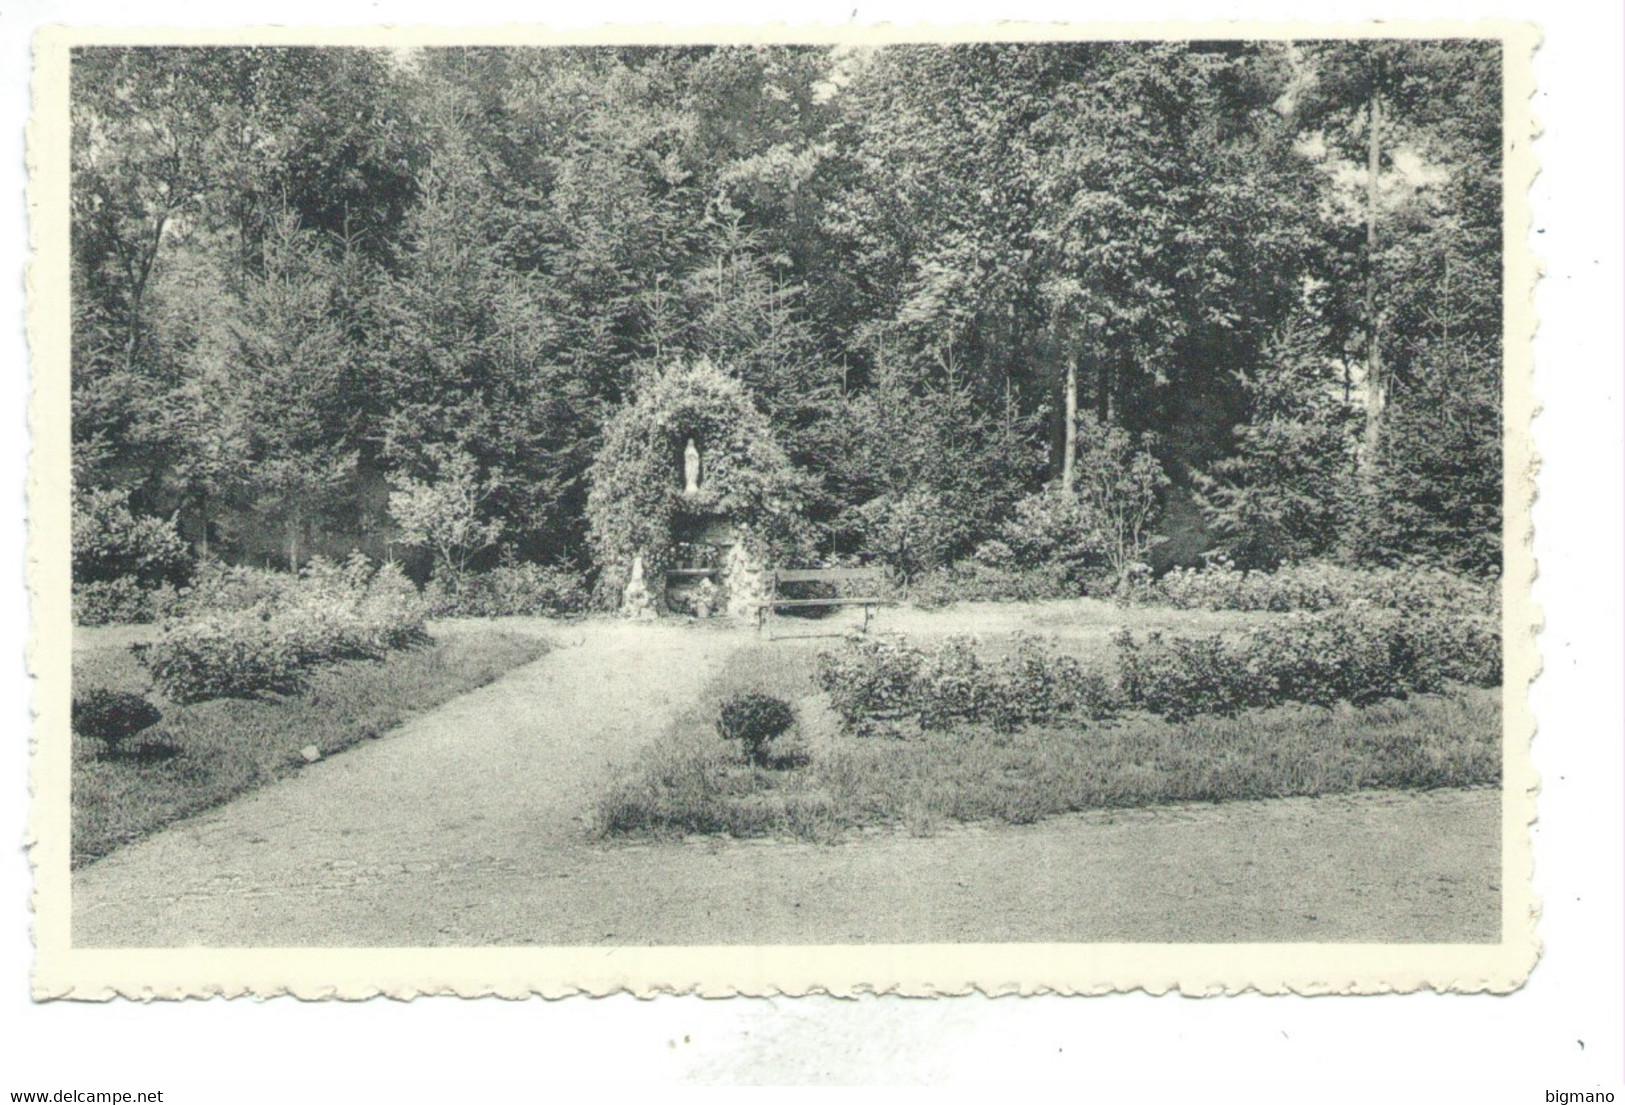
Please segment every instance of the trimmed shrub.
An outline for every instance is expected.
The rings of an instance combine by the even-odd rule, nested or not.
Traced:
[[[139,694],[97,688],[73,697],[71,709],[71,726],[75,733],[103,741],[110,753],[117,753],[121,744],[130,737],[156,724],[162,716],[158,709]]]
[[[283,602],[299,584],[299,576],[290,573],[239,565],[227,565],[221,561],[210,559],[199,564],[189,588],[182,594],[177,612],[182,616],[248,610],[277,605]]]
[[[1243,646],[1244,671],[1255,681],[1255,698],[1266,704],[1291,701],[1327,707],[1343,700],[1360,706],[1387,698],[1404,698],[1409,692],[1436,689],[1419,678],[1416,650],[1398,614],[1361,605],[1346,610],[1290,614],[1283,625],[1250,633]]]
[[[273,624],[269,616],[248,612],[227,612],[195,617],[168,626],[160,638],[152,644],[134,646],[135,652],[165,695],[181,704],[223,697],[253,697],[275,693],[291,693],[303,687],[305,676],[299,644],[283,625]]]
[[[1499,581],[1459,575],[1436,568],[1351,568],[1320,561],[1285,567],[1273,572],[1238,570],[1228,561],[1220,559],[1201,569],[1173,569],[1160,578],[1150,595],[1178,608],[1277,612],[1334,610],[1365,602],[1373,607],[1411,612],[1462,611],[1495,612],[1499,606]]]
[[[907,693],[911,708],[923,729],[943,729],[959,718],[985,716],[990,713],[993,702],[992,678],[975,652],[976,638],[956,634],[945,639],[923,653]]]
[[[166,582],[147,588],[132,577],[74,583],[72,589],[73,623],[84,626],[149,623],[166,617],[175,609],[178,599],[176,590]]]
[[[1082,592],[1064,566],[1056,564],[1024,568],[995,566],[972,560],[925,573],[914,580],[906,590],[909,601],[920,608],[931,609],[959,602],[1027,602],[1076,597]]]
[[[1416,678],[1420,689],[1431,689],[1453,682],[1492,687],[1501,683],[1503,672],[1502,630],[1499,613],[1493,610],[1486,612],[1448,612],[1408,618],[1404,626],[1406,638],[1416,657]]]
[[[1204,713],[1227,714],[1246,708],[1291,702],[1327,706],[1343,701],[1358,705],[1441,689],[1452,682],[1491,686],[1501,681],[1499,626],[1484,616],[1438,612],[1423,614],[1384,610],[1363,603],[1341,610],[1295,613],[1271,626],[1254,629],[1233,643],[1218,635],[1194,637],[1151,633],[1141,642],[1125,629],[1115,637],[1123,698],[1128,704],[1177,720]]]
[[[411,581],[393,564],[376,568],[358,554],[339,564],[318,557],[297,576],[271,582],[232,569],[223,574],[214,593],[226,604],[221,609],[206,609],[198,592],[188,597],[188,615],[167,625],[157,641],[136,651],[165,695],[182,704],[217,697],[249,697],[301,690],[310,669],[339,660],[379,658],[389,651],[425,641],[426,607]],[[238,605],[254,594],[266,594],[247,606]]]
[[[776,697],[762,694],[746,694],[732,697],[722,703],[717,724],[717,731],[724,741],[740,743],[747,761],[761,765],[766,759],[765,751],[768,743],[791,728],[795,721],[794,711],[788,703]]]
[[[1105,718],[1116,709],[1116,694],[1102,675],[1086,672],[1075,658],[1057,653],[1044,638],[1018,634],[1011,654],[989,660],[980,656],[976,637],[953,635],[921,648],[899,638],[849,637],[840,651],[823,650],[817,658],[816,679],[849,729],[862,727],[873,721],[913,719],[924,729],[943,729],[960,721],[987,722],[1004,732],[1065,716]]]
[[[815,679],[819,687],[830,695],[832,707],[849,727],[871,718],[897,717],[912,711],[916,678],[924,661],[924,654],[899,634],[848,636],[841,651],[820,650],[815,663]]]
[[[1016,636],[1016,649],[992,668],[991,707],[985,719],[1003,731],[1015,731],[1028,724],[1043,723],[1065,716],[1076,715],[1097,719],[1115,713],[1115,696],[1102,675],[1086,672],[1075,657],[1057,653],[1045,639],[1023,633]]]
[[[1386,610],[1362,603],[1346,609],[1295,613],[1234,637],[1151,632],[1141,638],[1124,629],[1113,638],[1117,670],[1088,670],[1041,638],[1017,635],[1009,653],[991,659],[981,654],[974,638],[956,635],[923,647],[900,637],[850,637],[841,649],[818,654],[815,677],[848,729],[864,730],[876,722],[916,720],[923,729],[943,729],[959,722],[985,722],[1006,733],[1061,718],[1102,719],[1128,707],[1179,720],[1289,703],[1328,706],[1343,702],[1359,705],[1440,690],[1455,682],[1494,687],[1501,679],[1498,622],[1485,615],[1445,612],[1421,613]]]
[[[1125,629],[1112,638],[1118,654],[1120,686],[1124,701],[1129,705],[1177,720],[1200,714],[1230,714],[1248,704],[1258,686],[1253,675],[1238,666],[1235,657],[1220,635],[1169,636],[1153,631],[1141,642]]]
[[[499,565],[487,571],[437,575],[424,591],[431,616],[442,617],[565,616],[583,613],[588,605],[589,593],[582,575],[569,569],[526,562]]]

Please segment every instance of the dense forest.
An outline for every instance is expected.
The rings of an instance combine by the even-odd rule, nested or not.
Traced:
[[[710,362],[746,389],[804,488],[810,555],[878,554],[908,573],[954,562],[1100,484],[1152,496],[1160,541],[1142,545],[1158,568],[1218,551],[1242,567],[1324,559],[1496,572],[1501,546],[1501,51],[1495,41],[1377,41],[980,44],[968,46],[528,49],[80,48],[72,68],[73,441],[76,500],[95,525],[172,526],[192,555],[295,568],[316,554],[412,555],[428,571],[427,541],[410,539],[412,504],[458,494],[473,521],[457,569],[524,560],[593,570],[588,515],[591,470],[610,421],[671,365]]]

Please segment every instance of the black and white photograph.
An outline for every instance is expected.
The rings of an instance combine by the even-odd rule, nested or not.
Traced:
[[[1316,13],[1262,0],[848,6],[466,4],[25,0],[0,12],[0,169],[13,397],[0,460],[15,506],[0,552],[13,565],[9,869],[0,1090],[13,1100],[194,1102],[552,1100],[547,1087],[683,1083],[1073,1085],[1132,1100],[1605,1102],[1625,1087],[1621,699],[1621,15],[1560,0],[1428,0],[1398,12],[1337,0]]]
[[[750,990],[754,948],[810,964],[801,985],[1005,983],[1078,989],[1135,984],[1133,966],[1002,967],[919,980],[875,949],[1120,945],[1251,956],[1175,975],[1274,989],[1317,983],[1258,947],[1391,949],[1352,973],[1356,988],[1508,989],[1536,959],[1528,897],[1530,606],[1527,327],[1508,306],[1527,299],[1533,268],[1506,228],[1522,226],[1529,34],[1418,27],[1391,35],[1119,38],[1031,35],[548,44],[66,43],[65,463],[71,663],[39,755],[64,773],[68,838],[40,843],[67,865],[66,958],[102,949],[534,949],[553,955],[526,987],[670,986],[667,968],[573,968],[569,948],[710,949],[704,984]],[[124,966],[111,986],[199,986]],[[841,947],[866,948],[898,976],[841,964]]]

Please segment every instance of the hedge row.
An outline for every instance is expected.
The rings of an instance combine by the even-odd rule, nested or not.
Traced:
[[[1222,561],[1200,569],[1172,569],[1149,587],[1147,598],[1182,608],[1268,612],[1329,611],[1364,604],[1383,609],[1409,611],[1476,611],[1493,613],[1499,607],[1500,581],[1456,574],[1437,568],[1353,568],[1319,561],[1284,567],[1272,572],[1238,570]]]
[[[1453,682],[1492,687],[1501,681],[1499,622],[1485,615],[1446,613],[1420,615],[1359,605],[1342,610],[1292,614],[1269,626],[1255,628],[1235,640],[1216,635],[1171,635],[1151,632],[1142,640],[1125,630],[1115,637],[1122,700],[1130,705],[1175,719],[1292,702],[1328,706],[1344,701],[1357,705],[1441,689]]]
[[[1441,689],[1455,682],[1493,687],[1502,679],[1499,623],[1490,615],[1450,613],[1408,614],[1363,604],[1344,610],[1294,614],[1236,637],[1150,633],[1141,638],[1124,629],[1113,638],[1116,662],[1093,671],[1041,639],[1020,635],[1011,654],[988,658],[979,651],[974,638],[953,636],[923,647],[897,635],[848,638],[841,648],[819,653],[815,677],[846,726],[860,729],[878,721],[914,720],[923,728],[939,728],[955,722],[986,722],[1003,731],[1060,717],[1102,718],[1122,709],[1139,709],[1174,719],[1289,703],[1329,705],[1345,701],[1359,705]]]
[[[952,636],[922,647],[898,635],[849,636],[840,650],[822,650],[815,661],[818,686],[830,695],[832,706],[849,728],[860,727],[874,720],[913,719],[926,729],[943,728],[956,722],[986,722],[1003,731],[1065,716],[1104,717],[1118,706],[1111,685],[1102,675],[1085,671],[1075,658],[1058,653],[1045,640],[1019,633],[1011,653],[988,659],[979,654],[974,636]]]

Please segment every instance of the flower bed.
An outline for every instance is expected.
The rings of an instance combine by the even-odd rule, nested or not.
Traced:
[[[1023,634],[1017,636],[1011,654],[993,658],[981,656],[975,637],[955,635],[922,647],[899,635],[849,636],[840,650],[823,650],[816,659],[815,677],[819,687],[830,695],[832,706],[848,728],[861,728],[877,720],[913,719],[926,729],[942,729],[957,721],[984,722],[1009,732],[1026,724],[1065,716],[1104,717],[1117,706],[1109,682],[1097,673],[1086,672],[1075,658],[1058,653],[1048,641]]]
[[[1495,686],[1501,679],[1499,623],[1492,615],[1446,611],[1402,612],[1358,603],[1346,609],[1294,613],[1233,636],[1121,631],[1112,638],[1115,662],[1093,671],[1041,639],[1018,635],[1013,652],[993,659],[981,653],[974,638],[954,636],[924,647],[899,636],[850,637],[840,649],[820,652],[815,670],[818,684],[848,728],[862,730],[880,722],[913,720],[923,728],[943,728],[956,721],[986,722],[1005,732],[1063,717],[1083,720],[1104,717],[1120,709],[1138,709],[1175,719],[1293,703],[1326,706],[1342,702],[1363,705],[1460,684]]]
[[[364,557],[354,556],[342,564],[317,559],[296,577],[238,569],[224,569],[187,597],[183,615],[167,624],[155,643],[136,648],[159,689],[174,702],[186,703],[221,697],[245,697],[297,691],[314,668],[341,660],[380,658],[389,651],[424,642],[426,607],[412,583],[392,564],[375,569]]]

